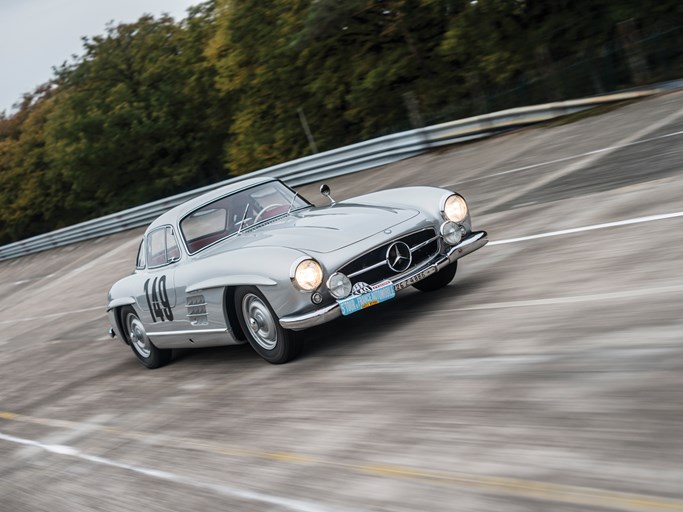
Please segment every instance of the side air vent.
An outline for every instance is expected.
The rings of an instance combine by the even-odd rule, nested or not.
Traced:
[[[208,319],[205,299],[203,295],[197,295],[189,295],[187,298],[187,302],[186,306],[187,310],[187,316],[190,320],[191,325],[195,326],[200,325],[208,325]]]

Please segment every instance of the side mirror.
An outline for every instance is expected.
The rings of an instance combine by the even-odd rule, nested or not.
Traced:
[[[326,184],[322,184],[320,187],[320,192],[323,196],[327,197],[332,205],[336,204],[336,202],[331,196],[330,187]]]

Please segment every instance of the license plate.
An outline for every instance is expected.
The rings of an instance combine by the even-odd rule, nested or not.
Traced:
[[[434,274],[437,270],[435,266],[432,266],[414,275],[402,282],[395,285],[395,291],[399,291],[427,277],[432,274]]]
[[[344,299],[338,300],[343,315],[349,315],[353,313],[380,303],[395,297],[395,290],[394,285],[391,281],[386,281],[373,286],[372,291],[359,295],[353,295]]]

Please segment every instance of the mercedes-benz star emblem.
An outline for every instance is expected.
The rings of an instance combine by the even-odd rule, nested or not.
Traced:
[[[412,255],[409,247],[406,243],[399,241],[389,246],[386,255],[386,262],[390,269],[398,273],[402,272],[408,269],[412,262]]]

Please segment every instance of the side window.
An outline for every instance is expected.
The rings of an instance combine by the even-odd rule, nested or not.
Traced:
[[[144,238],[140,243],[136,260],[136,268],[138,269],[142,269],[145,267],[145,263],[144,242]]]
[[[166,264],[167,261],[166,256],[166,249],[165,228],[158,229],[150,233],[147,237],[147,261],[149,267],[157,267]]]
[[[166,229],[167,262],[171,262],[176,261],[180,259],[180,253],[174,232],[172,228],[168,227]]]
[[[180,259],[180,252],[174,232],[171,227],[166,226],[152,231],[147,237],[146,245],[147,247],[147,264],[149,268],[159,267],[171,263]]]

